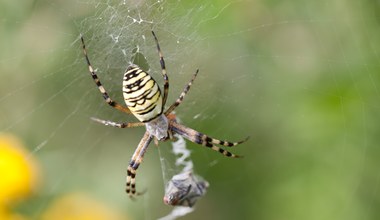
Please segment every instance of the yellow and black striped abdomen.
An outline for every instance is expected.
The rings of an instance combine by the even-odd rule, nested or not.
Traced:
[[[137,119],[142,122],[148,122],[162,114],[163,109],[162,106],[162,101],[161,92],[155,80],[147,73],[141,69],[136,65],[129,65],[124,75],[123,82],[123,95],[127,106]]]

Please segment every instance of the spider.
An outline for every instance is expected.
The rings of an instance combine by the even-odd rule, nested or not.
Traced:
[[[127,128],[145,126],[146,130],[131,159],[127,169],[126,186],[126,193],[131,197],[142,194],[136,191],[136,172],[152,139],[158,144],[158,141],[173,140],[173,134],[176,133],[180,135],[194,143],[210,148],[228,157],[236,158],[240,156],[231,153],[216,145],[228,147],[232,147],[245,142],[248,138],[244,140],[236,142],[225,141],[213,138],[178,123],[173,112],[181,103],[188,92],[200,69],[196,70],[191,79],[185,87],[180,95],[170,107],[164,110],[168,95],[169,87],[169,80],[166,69],[164,58],[160,48],[158,40],[153,30],[152,34],[155,41],[159,57],[162,75],[164,80],[164,87],[163,96],[156,81],[150,75],[135,64],[130,64],[125,71],[123,79],[123,95],[126,107],[111,99],[106,90],[103,86],[90,62],[87,52],[83,36],[81,35],[82,48],[87,65],[92,78],[107,104],[112,107],[122,112],[129,114],[133,114],[140,122],[124,122],[120,123],[96,118],[90,118],[95,121],[102,124],[119,128]]]

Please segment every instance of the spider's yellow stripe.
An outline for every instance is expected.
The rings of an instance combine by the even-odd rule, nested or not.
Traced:
[[[123,88],[123,93],[126,104],[130,110],[140,121],[144,122],[148,122],[162,114],[162,99],[161,92],[156,82],[149,74],[142,70],[136,65],[130,65],[124,75]]]

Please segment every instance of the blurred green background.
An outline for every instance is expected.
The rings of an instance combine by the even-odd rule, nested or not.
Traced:
[[[184,124],[215,137],[235,141],[250,135],[250,141],[230,151],[245,157],[238,160],[226,158],[189,142],[196,172],[209,181],[210,187],[205,197],[197,203],[195,211],[182,219],[263,219],[267,220],[342,219],[380,219],[380,174],[379,169],[380,113],[380,2],[371,0],[353,1],[279,1],[273,0],[189,2],[165,1],[103,1],[95,0],[75,1],[21,1],[1,0],[0,8],[0,132],[18,135],[41,166],[41,185],[35,195],[13,207],[17,212],[38,220],[58,197],[73,192],[83,192],[130,219],[156,219],[169,213],[171,209],[162,203],[164,189],[158,148],[152,145],[138,171],[137,180],[138,190],[148,189],[147,194],[132,202],[123,191],[127,164],[144,131],[140,128],[126,130],[107,127],[93,123],[89,118],[93,116],[118,121],[134,121],[133,117],[116,112],[105,104],[88,74],[78,39],[81,32],[85,37],[90,58],[105,86],[116,100],[121,100],[121,78],[134,49],[145,55],[153,76],[161,83],[160,69],[153,39],[148,31],[154,29],[159,39],[166,61],[171,82],[169,102],[174,101],[195,70],[200,67],[200,74],[177,113]],[[163,158],[169,153],[170,143],[160,143]]]

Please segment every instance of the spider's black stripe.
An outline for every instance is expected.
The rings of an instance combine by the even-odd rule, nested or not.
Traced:
[[[127,176],[131,176],[131,178],[135,178],[135,176],[136,174],[131,172],[130,170],[127,170]],[[128,183],[127,184],[128,186]]]
[[[206,143],[207,142],[211,142],[212,140],[213,139],[209,137],[205,135],[204,134],[205,138]]]
[[[161,57],[160,60],[160,64],[162,68],[162,69],[166,69],[165,62]],[[158,49],[160,50],[159,46]],[[167,81],[167,78],[166,79]]]
[[[130,84],[126,84],[124,87],[130,90],[134,87],[139,86],[141,84],[145,77],[144,77],[140,79],[139,79],[134,82]]]
[[[209,143],[205,143],[204,146],[211,148],[213,147],[213,144]],[[221,148],[220,147],[220,149],[221,149]]]
[[[151,95],[151,91],[153,90],[147,90],[150,92],[148,93],[143,97],[139,98],[141,99],[132,100],[126,99],[130,102],[134,102],[135,104],[133,106],[134,108],[137,104],[139,105],[141,105],[146,104],[144,103],[148,100],[152,100],[154,96],[158,93],[160,93],[160,91],[158,90],[150,97],[148,98],[149,95]],[[143,100],[143,102],[141,103],[137,103],[140,101]],[[148,107],[144,109],[144,110],[148,108],[149,106]],[[142,109],[141,111],[143,111]]]
[[[201,139],[203,138],[201,137],[207,136],[205,134],[198,132],[196,136],[195,143],[203,145],[204,142],[207,143],[208,143],[206,140],[206,142]]]
[[[97,86],[101,86],[103,84],[101,84],[99,79],[96,74],[95,74],[91,72],[91,75]]]
[[[232,152],[231,154],[230,152],[225,150],[221,148],[219,148],[219,152],[223,154],[228,157],[232,156]]]
[[[137,113],[137,114],[142,115],[148,114],[148,113],[152,112],[155,108],[157,106],[154,106],[154,107],[144,112]],[[155,118],[159,116],[161,114],[158,114]]]
[[[117,104],[113,101],[108,102],[109,105],[113,107],[117,106],[115,105]],[[105,99],[110,97],[107,97],[109,96],[104,95],[103,96]]]
[[[142,110],[136,111],[134,112],[140,115],[144,115],[147,114],[155,109],[156,105],[156,103],[153,103],[147,107],[146,108]]]
[[[135,82],[139,82],[140,85],[133,86],[132,88],[138,86],[136,89],[132,90],[131,91],[131,87],[130,89],[129,86],[134,84],[135,83],[131,84],[128,84],[124,86],[125,88],[129,90],[130,91],[124,91],[124,93],[129,94],[131,94],[142,89],[148,82],[153,81],[153,84],[151,88],[149,88],[150,91],[152,87],[153,88],[156,83],[152,78],[152,77],[149,76],[150,79],[148,80],[143,84],[141,85],[140,83],[144,80],[139,81],[139,80]]]
[[[124,74],[124,80],[128,80],[127,81],[138,76],[142,73],[145,73],[145,75],[149,75],[147,73],[138,68],[135,67],[132,69],[133,68],[127,69],[125,76]]]
[[[145,83],[147,83],[152,80],[151,78],[147,80],[144,84],[141,84],[143,80],[145,77],[141,79],[136,81],[136,82],[129,84],[127,84],[123,87],[125,88],[129,91],[124,91],[125,93],[130,94],[135,92],[139,90],[147,84]],[[133,88],[136,87],[138,88],[132,90],[132,88]]]
[[[124,100],[126,100],[132,102],[135,100],[140,100],[145,97],[149,95],[151,92],[151,90],[146,90],[145,92],[135,97],[130,97]]]

